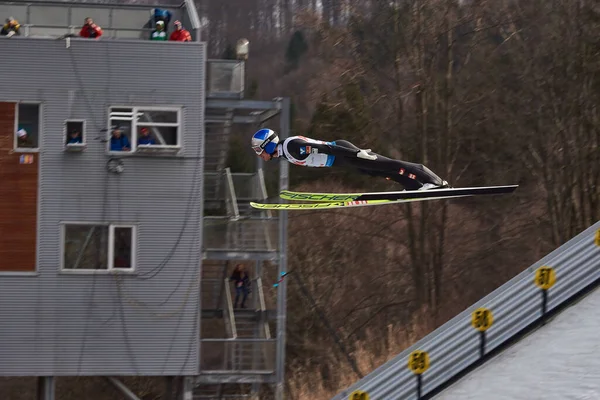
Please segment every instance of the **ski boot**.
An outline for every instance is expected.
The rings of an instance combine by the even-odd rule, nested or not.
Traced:
[[[443,180],[441,185],[438,185],[430,183],[426,183],[420,188],[417,190],[423,190],[442,189],[451,188],[447,181]]]

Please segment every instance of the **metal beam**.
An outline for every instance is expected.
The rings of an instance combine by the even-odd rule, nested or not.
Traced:
[[[276,375],[272,373],[272,371],[239,371],[234,372],[224,371],[215,372],[209,371],[205,371],[195,378],[195,385],[208,384],[233,383],[240,384],[263,383],[276,383]]]
[[[182,393],[181,400],[193,400],[193,389],[195,385],[194,384],[194,378],[189,376],[185,376],[182,380]]]
[[[164,396],[163,400],[172,400],[173,398],[173,384],[175,380],[176,379],[172,376],[167,376],[165,379],[165,389]]]
[[[228,108],[241,109],[264,110],[281,109],[281,105],[279,101],[272,101],[250,100],[228,99],[206,99],[205,109],[214,108]]]
[[[203,251],[203,259],[208,260],[249,260],[272,261],[278,261],[278,253],[275,251],[259,251],[253,252],[241,250],[227,250],[210,249]]]
[[[255,124],[260,122],[260,119],[258,115],[256,116],[234,116],[233,119],[233,123],[236,124]]]
[[[276,372],[277,382],[276,380],[275,400],[284,400],[285,384],[284,378],[285,368],[286,334],[287,280],[283,280],[278,286],[277,299],[277,323]],[[279,254],[278,267],[279,277],[283,276],[287,271],[287,233],[288,215],[286,210],[280,210],[279,215]],[[281,141],[285,140],[289,135],[290,103],[290,98],[284,98],[282,102],[282,113],[280,121],[280,135]],[[289,181],[288,163],[280,163],[280,191],[288,189]]]
[[[278,109],[271,109],[269,110],[268,110],[258,116],[260,121],[261,122],[265,122],[270,119],[274,117],[280,113],[281,111]]]
[[[191,25],[191,29],[193,29],[196,35],[195,42],[200,42],[201,40],[200,34],[201,30],[201,24],[199,16],[195,5],[193,0],[184,0],[185,7],[185,11],[188,15]]]
[[[219,309],[207,308],[201,309],[201,314],[203,319],[216,319],[223,318],[223,310]],[[276,310],[266,310],[264,313],[264,318],[269,321],[275,321],[277,316]],[[261,318],[259,316],[260,312],[255,312],[257,313],[257,318]]]
[[[112,377],[107,377],[107,380],[111,383],[129,399],[132,400],[140,400],[134,393],[127,388],[127,386],[117,379]]]
[[[229,120],[226,116],[206,115],[204,121],[204,123],[223,124],[231,121]]]
[[[205,117],[205,123],[222,123],[231,122],[234,124],[255,124],[264,122],[274,117],[279,114],[279,110],[275,110],[271,109],[266,111],[261,114],[254,116],[235,116],[231,119],[224,117],[211,116]]]

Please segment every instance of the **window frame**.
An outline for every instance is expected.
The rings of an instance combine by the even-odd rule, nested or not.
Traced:
[[[73,148],[77,149],[78,148],[87,148],[87,125],[85,119],[64,119],[63,136],[63,144],[66,149]],[[78,144],[68,144],[67,141],[69,133],[67,127],[68,123],[82,123],[81,138],[82,136],[82,143]]]
[[[135,224],[119,223],[109,224],[109,234],[108,265],[108,271],[112,271],[133,272],[136,270],[137,262],[137,227]],[[115,228],[131,228],[131,268],[115,268],[114,265],[115,243]]]
[[[144,149],[148,149],[174,151],[180,151],[183,147],[182,143],[183,139],[183,107],[171,105],[167,106],[121,105],[109,105],[107,112],[107,143],[106,152],[110,155],[129,155],[140,154],[138,144],[138,127],[176,127],[177,131],[177,145],[166,145],[158,144],[147,146],[139,146]],[[113,109],[131,109],[131,117],[123,116],[117,116],[113,121],[129,121],[131,124],[131,130],[129,139],[131,147],[129,151],[110,151],[110,140],[112,133],[112,120],[111,115]],[[177,123],[148,123],[146,122],[138,123],[138,114],[145,111],[154,111],[177,112]]]
[[[42,134],[44,128],[43,115],[43,102],[39,101],[15,101],[15,111],[13,135],[13,152],[18,153],[39,153]],[[38,105],[38,131],[37,146],[33,148],[22,148],[18,147],[18,142],[16,133],[18,129],[19,123],[19,104],[33,104]]]
[[[110,274],[116,272],[130,274],[137,272],[137,262],[138,226],[134,223],[117,223],[90,221],[59,221],[60,231],[60,257],[59,272],[70,274]],[[108,236],[107,263],[107,269],[79,269],[65,268],[65,258],[64,254],[66,245],[66,226],[73,225],[100,226],[109,228]],[[114,249],[115,245],[114,241],[115,237],[114,232],[115,228],[131,228],[131,268],[114,268]]]

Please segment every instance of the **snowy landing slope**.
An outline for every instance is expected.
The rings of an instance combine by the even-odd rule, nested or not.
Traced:
[[[600,400],[600,288],[597,288],[582,299],[557,315],[544,326],[536,330],[513,345],[436,396],[434,400],[543,400]]]

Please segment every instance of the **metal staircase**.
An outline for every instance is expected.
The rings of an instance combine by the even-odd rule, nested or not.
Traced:
[[[263,171],[259,169],[256,173],[232,173],[229,168],[225,168],[217,172],[206,172],[204,176],[205,181],[204,186],[204,191],[205,205],[211,210],[219,210],[226,215],[236,220],[242,217],[272,216],[271,211],[264,211],[255,209],[250,206],[250,202],[255,201],[259,201],[267,199],[267,194]]]
[[[202,269],[201,289],[202,303],[202,309],[206,311],[211,311],[215,312],[221,310],[225,287],[223,283],[227,273],[228,261],[218,260],[207,260],[203,262]]]
[[[236,326],[237,333],[237,337],[242,338],[253,338],[260,337],[259,331],[260,327],[257,321],[256,311],[253,310],[239,309],[234,310]]]
[[[232,109],[213,109],[207,108],[205,114],[205,134],[204,138],[205,142],[204,163],[204,196],[205,200],[204,205],[205,209],[210,210],[220,209],[222,205],[222,201],[230,196],[226,193],[227,187],[227,183],[224,179],[225,166],[229,149],[230,143],[229,144],[234,110]]]
[[[225,165],[229,148],[229,142],[231,127],[231,122],[233,115],[233,111],[226,111],[222,118],[208,117],[205,121],[205,149],[210,150],[205,152],[205,172],[214,172],[223,170]]]
[[[226,387],[222,383],[217,385],[207,385],[196,389],[193,394],[193,400],[250,400],[248,399],[257,400],[256,396],[250,393],[251,389],[247,387],[249,385],[238,385],[234,388],[230,387]]]
[[[274,349],[267,317],[267,310],[264,297],[262,282],[260,276],[256,276],[256,269],[252,269],[252,293],[247,297],[246,304],[247,308],[234,308],[233,300],[235,295],[232,283],[228,280],[236,264],[220,261],[207,261],[203,266],[202,281],[203,317],[202,326],[217,327],[216,331],[205,328],[204,341],[212,341],[222,355],[212,366],[215,370],[228,371],[255,371],[271,372],[274,367]],[[239,385],[225,385],[225,383],[199,385],[194,392],[194,399],[199,400],[228,399],[246,399],[256,395],[258,390],[255,384],[245,388]],[[215,325],[215,320],[223,322]]]
[[[287,218],[258,211],[250,207],[249,201],[264,200],[267,196],[262,171],[246,174],[232,173],[226,164],[233,124],[247,124],[253,129],[280,114],[280,138],[289,137],[290,100],[286,98],[278,98],[268,101],[243,99],[244,83],[244,61],[230,60],[207,60],[204,150],[204,186],[203,251],[201,295],[202,309],[199,374],[195,379],[195,400],[204,400],[257,398],[258,393],[272,385],[275,399],[283,399],[285,343],[285,283],[277,287],[277,309],[267,310],[261,283],[261,265],[268,260],[271,273],[281,275],[286,268],[285,244],[286,240]],[[252,264],[252,291],[247,300],[245,309],[233,308],[234,289],[228,278],[237,263]],[[280,170],[279,183],[280,189],[287,189],[287,166],[283,165]],[[271,335],[270,321],[276,321],[277,335]]]
[[[246,308],[234,308],[235,290],[229,279],[238,261],[233,259],[217,260],[203,260],[202,271],[202,304],[203,350],[211,353],[210,362],[200,366],[219,375],[214,378],[216,382],[228,372],[249,376],[241,381],[254,380],[251,386],[244,389],[239,383],[233,385],[222,382],[214,384],[201,384],[195,389],[194,398],[198,400],[256,398],[262,375],[272,375],[275,368],[276,342],[271,336],[259,264],[249,269],[252,279],[252,290],[245,303]],[[271,214],[243,212],[251,209],[248,202],[267,198],[262,170],[252,174],[232,174],[227,167],[222,173],[206,173],[213,182],[221,181],[220,189],[224,196],[214,193],[214,197],[204,196],[208,201],[212,201],[216,208],[225,211],[226,216],[205,217],[205,248],[218,252],[213,246],[225,249],[266,250],[277,251],[276,223]],[[207,189],[216,186],[208,184]]]
[[[214,385],[206,385],[196,388],[193,393],[193,400],[219,400],[223,399],[223,384],[216,384]]]

